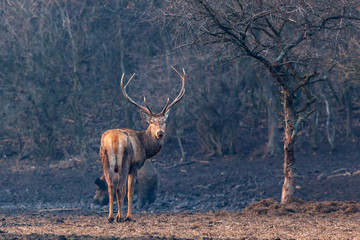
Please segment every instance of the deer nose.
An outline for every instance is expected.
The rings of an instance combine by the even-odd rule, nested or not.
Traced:
[[[164,131],[163,130],[159,130],[159,132],[158,130],[156,134],[157,138],[161,138],[164,137]]]

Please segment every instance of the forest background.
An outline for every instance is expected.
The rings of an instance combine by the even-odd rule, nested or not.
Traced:
[[[76,158],[87,164],[98,162],[99,137],[107,129],[124,127],[141,130],[147,126],[140,119],[138,111],[125,100],[120,89],[120,77],[124,72],[128,77],[136,71],[136,76],[128,92],[139,103],[145,95],[151,108],[160,110],[168,97],[175,97],[181,84],[171,67],[184,68],[187,74],[185,99],[172,110],[167,129],[166,148],[171,149],[173,158],[184,159],[193,156],[239,156],[239,160],[273,157],[282,158],[282,150],[284,131],[281,123],[282,101],[279,84],[272,80],[271,72],[254,59],[243,57],[242,51],[234,50],[227,38],[198,42],[199,30],[193,27],[196,16],[189,11],[192,1],[74,1],[37,0],[25,1],[4,1],[0,5],[0,99],[1,105],[0,145],[2,160],[19,166],[24,163],[35,162],[46,165],[60,160]],[[338,18],[339,22],[324,25],[326,41],[314,38],[297,48],[296,53],[309,57],[298,60],[304,71],[310,68],[322,74],[309,86],[316,99],[306,109],[312,113],[299,126],[297,145],[298,151],[331,152],[340,150],[339,146],[358,144],[360,135],[360,73],[359,22]],[[335,1],[343,5],[343,15],[358,16],[359,6],[343,1]],[[300,16],[303,5],[290,1],[288,5],[300,10],[294,16]]]

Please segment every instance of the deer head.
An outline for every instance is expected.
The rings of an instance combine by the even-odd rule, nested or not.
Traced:
[[[150,131],[151,135],[160,140],[164,139],[165,133],[166,121],[169,115],[170,110],[175,104],[181,100],[185,93],[185,84],[186,74],[183,68],[183,77],[173,66],[172,68],[178,75],[181,79],[182,83],[182,87],[178,95],[174,100],[174,101],[169,104],[169,98],[168,98],[164,107],[160,113],[154,114],[150,109],[146,101],[146,98],[144,97],[144,106],[140,105],[130,98],[126,91],[127,87],[135,75],[135,72],[124,86],[123,84],[124,74],[122,75],[121,82],[121,88],[123,93],[125,97],[130,103],[134,105],[140,109],[140,115],[142,119],[148,122],[149,126],[147,131]]]

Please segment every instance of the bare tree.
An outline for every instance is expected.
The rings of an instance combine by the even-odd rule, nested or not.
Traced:
[[[334,33],[338,33],[343,28],[351,26],[351,21],[360,19],[357,9],[359,5],[357,1],[315,1],[311,0],[305,1],[279,1],[273,0],[249,1],[175,0],[172,3],[168,14],[172,17],[179,17],[187,23],[185,31],[195,33],[194,42],[204,44],[217,44],[220,48],[232,53],[236,56],[247,56],[257,60],[269,73],[274,81],[279,85],[281,90],[278,94],[282,97],[283,108],[282,113],[278,112],[284,126],[284,182],[282,192],[281,203],[289,203],[294,198],[296,173],[295,162],[295,147],[296,137],[304,120],[316,110],[310,108],[316,99],[315,94],[307,87],[326,78],[322,73],[326,72],[327,64],[332,60],[321,58],[325,48],[331,47],[337,42]]]
[[[159,40],[150,35],[152,30],[147,23],[139,20],[151,3],[143,1],[112,1],[106,4],[100,1],[87,2],[74,0],[47,1],[41,0],[30,0],[28,1],[0,1],[0,33],[2,37],[0,41],[0,92],[5,93],[1,97],[1,113],[7,116],[1,129],[1,142],[8,141],[7,147],[3,154],[9,157],[17,154],[17,159],[28,157],[39,159],[52,159],[67,158],[73,155],[83,155],[96,146],[94,141],[103,129],[112,127],[122,121],[131,125],[131,114],[124,120],[121,109],[125,108],[125,101],[121,101],[119,79],[122,73],[144,65],[144,57],[155,55],[151,50]],[[94,127],[99,133],[93,132]]]
[[[334,95],[337,102],[344,107],[346,112],[345,129],[346,133],[345,134],[346,139],[350,140],[354,138],[356,134],[359,134],[353,126],[353,120],[354,111],[358,106],[355,105],[359,103],[360,75],[360,64],[359,49],[360,45],[358,39],[359,35],[355,35],[352,39],[341,46],[339,46],[338,53],[336,60],[337,66],[336,64],[337,71],[338,69],[337,81],[333,80],[334,81],[329,82],[329,87]],[[337,86],[335,91],[333,85]]]

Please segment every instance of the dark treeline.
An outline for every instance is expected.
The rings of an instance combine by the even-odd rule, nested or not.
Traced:
[[[200,146],[205,154],[247,154],[258,151],[263,155],[281,154],[282,127],[277,118],[277,109],[281,109],[281,99],[277,94],[281,86],[270,80],[271,74],[255,60],[242,57],[242,52],[228,46],[226,36],[218,36],[197,42],[193,38],[200,32],[183,18],[192,11],[181,12],[193,1],[129,1],[123,0],[109,1],[51,0],[0,1],[0,100],[1,104],[0,147],[4,160],[20,162],[25,160],[50,161],[69,158],[76,156],[86,161],[98,160],[99,138],[106,129],[127,127],[142,130],[145,126],[141,121],[137,110],[123,98],[119,82],[123,71],[127,80],[134,71],[137,75],[129,88],[129,94],[140,103],[145,95],[150,107],[158,112],[168,97],[175,98],[181,84],[171,67],[184,68],[188,77],[185,99],[174,108],[168,127],[168,148],[180,149],[178,143],[191,143]],[[308,48],[301,48],[294,51],[310,52],[327,59],[327,63],[305,57],[301,59],[326,76],[326,80],[309,86],[317,100],[310,107],[318,109],[308,117],[308,122],[299,129],[299,144],[316,149],[322,142],[327,151],[335,150],[337,144],[359,142],[360,54],[358,24],[344,21],[349,29],[334,31],[325,46],[323,42],[312,41]],[[204,23],[203,27],[212,28],[211,24]],[[185,148],[188,155],[193,153]],[[221,37],[225,40],[219,44]]]

